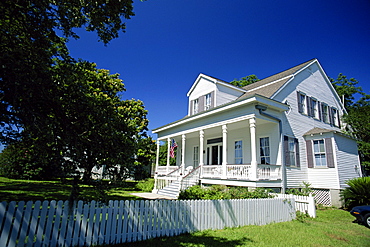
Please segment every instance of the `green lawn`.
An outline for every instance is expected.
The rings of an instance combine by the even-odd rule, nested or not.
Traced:
[[[354,218],[346,211],[335,209],[317,210],[317,218],[313,219],[309,218],[303,222],[297,221],[278,223],[261,226],[248,226],[236,228],[229,228],[221,230],[210,230],[183,235],[175,237],[161,238],[154,239],[141,242],[120,244],[121,245],[106,245],[113,247],[129,247],[138,246],[142,247],[146,246],[155,247],[171,247],[176,246],[191,247],[195,246],[204,247],[225,247],[248,246],[310,246],[314,247],[339,246],[350,246],[363,247],[370,246],[370,230],[364,226],[353,222]]]
[[[42,181],[24,180],[8,179],[0,176],[0,201],[20,201],[53,200],[68,200],[71,190],[71,181],[68,180],[62,183],[60,180],[50,181]],[[126,182],[123,186],[117,187],[110,187],[108,191],[108,200],[125,200],[138,199],[138,197],[130,195],[131,192],[140,192],[135,187],[136,182]],[[82,185],[80,190],[81,192],[81,199],[88,200],[93,200],[96,193],[93,186]]]

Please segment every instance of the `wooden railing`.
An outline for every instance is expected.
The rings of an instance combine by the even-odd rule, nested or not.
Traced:
[[[249,164],[227,164],[226,167],[226,179],[231,179],[250,180],[252,173],[252,166]],[[281,166],[277,165],[257,165],[257,179],[264,180],[274,180],[281,179]],[[202,170],[201,177],[212,178],[222,178],[222,169],[223,169],[222,165],[203,165]]]
[[[180,190],[185,190],[190,187],[197,184],[199,181],[200,176],[201,166],[198,166],[198,167],[194,169],[184,177],[183,177],[181,181],[181,185]]]
[[[158,166],[156,169],[156,175],[166,175],[178,169],[180,167],[176,166]]]

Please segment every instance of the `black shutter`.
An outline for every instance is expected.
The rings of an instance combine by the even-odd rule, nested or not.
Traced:
[[[285,164],[286,166],[290,166],[291,164],[290,165],[290,160],[289,149],[288,136],[284,136],[284,140],[283,145],[284,150]]]
[[[332,144],[332,139],[330,138],[325,138],[325,146],[326,154],[327,166],[330,168],[334,168],[335,166],[334,162],[334,158]]]
[[[297,91],[297,98],[298,108],[298,112],[301,113],[303,112],[303,107],[301,101],[300,103],[300,98],[301,94]]]
[[[332,107],[328,107],[329,123],[332,125],[334,125],[333,112],[333,108]]]
[[[312,103],[312,99],[311,97],[307,97],[307,115],[309,116],[313,116]]]
[[[337,115],[338,127],[341,128],[341,124],[340,117],[339,110],[337,110]]]
[[[320,121],[324,120],[322,118],[321,103],[322,102],[317,101],[317,105],[319,106],[317,106],[319,118]]]
[[[295,150],[296,154],[295,152],[296,158],[296,166],[299,167],[300,167],[300,162],[299,147],[299,143],[297,138],[295,138],[294,141],[295,146]]]
[[[313,156],[312,147],[312,141],[310,140],[306,140],[306,146],[307,158],[307,162],[308,168],[313,168],[314,166]]]

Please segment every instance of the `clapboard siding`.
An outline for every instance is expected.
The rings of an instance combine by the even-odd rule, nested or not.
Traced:
[[[340,162],[337,163],[340,188],[344,188],[349,185],[346,185],[346,181],[353,178],[361,176],[360,166],[358,158],[357,149],[357,145],[356,141],[347,137],[340,135],[335,135],[336,151],[337,158]]]
[[[341,130],[338,128],[298,112],[297,91],[303,92],[309,97],[315,97],[319,102],[324,102],[330,106],[336,107],[342,116],[342,112],[338,98],[330,84],[326,82],[326,78],[321,72],[317,64],[312,64],[310,68],[300,73],[286,85],[286,87],[277,94],[274,99],[284,102],[290,105],[290,110],[286,112],[283,122],[283,131],[284,135],[293,136],[298,139],[299,143],[300,156],[301,162],[301,168],[287,168],[287,187],[297,187],[302,186],[303,181],[311,183],[312,187],[317,186],[314,188],[338,188],[338,182],[336,169],[323,170],[323,169],[307,168],[307,158],[304,134],[308,131],[316,127],[326,129]]]

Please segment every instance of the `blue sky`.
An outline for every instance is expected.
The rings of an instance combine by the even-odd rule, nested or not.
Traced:
[[[184,1],[168,0],[150,0],[143,2],[134,2],[135,16],[127,22],[126,32],[106,46],[99,42],[96,33],[79,32],[81,39],[69,41],[68,46],[73,57],[97,63],[99,68],[107,69],[114,73],[119,73],[127,89],[123,96],[124,99],[141,99],[148,111],[149,129],[153,129],[184,117],[187,113],[187,101],[186,94],[199,73],[203,73],[227,81],[253,74],[262,79],[314,58],[318,58],[328,76],[336,78],[339,73],[356,78],[366,93],[370,93],[370,0],[326,0],[296,1],[286,0],[282,1],[264,0],[259,1],[235,0],[230,1],[212,0],[188,0]]]

